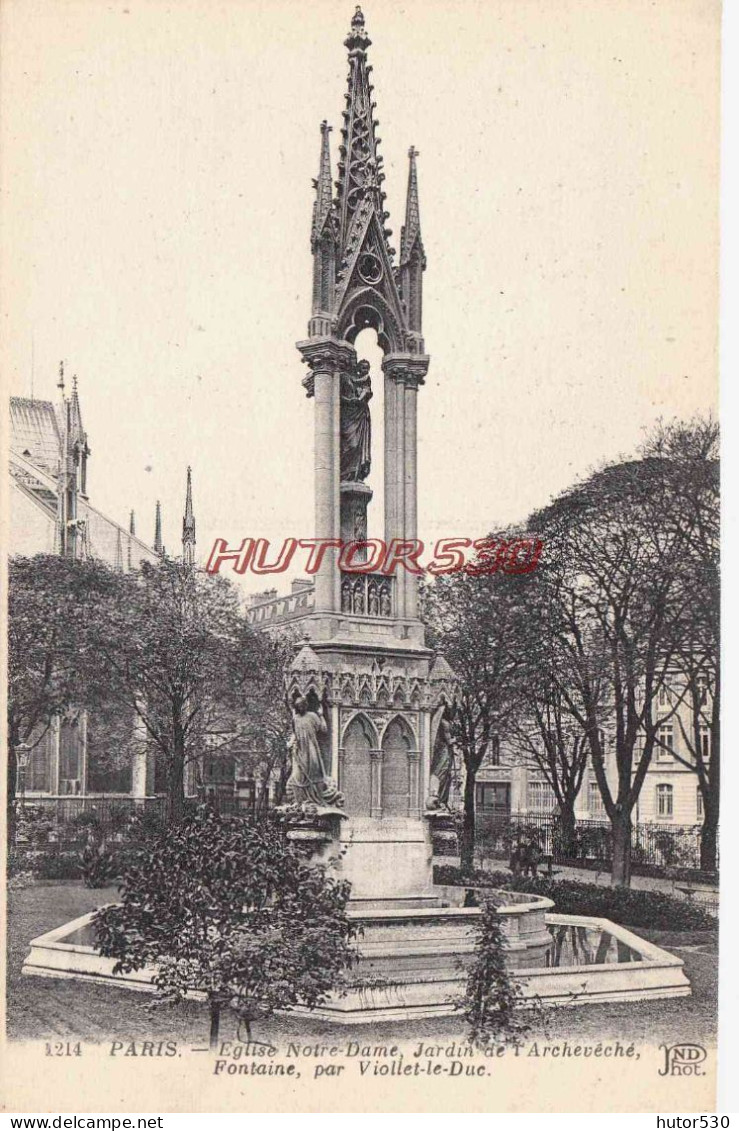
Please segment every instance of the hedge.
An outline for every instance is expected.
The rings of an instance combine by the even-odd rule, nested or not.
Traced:
[[[462,878],[458,867],[443,865],[434,868],[434,882],[438,884],[468,887],[488,887],[542,895],[553,900],[556,913],[602,917],[627,927],[660,930],[691,930],[716,929],[716,920],[706,910],[687,901],[656,891],[596,885],[570,880],[557,881],[546,878],[515,878],[508,872],[474,871],[471,881]]]
[[[35,880],[77,880],[84,879],[88,886],[100,886],[97,880],[97,874],[101,869],[96,869],[96,881],[91,883],[92,874],[89,863],[86,859],[87,850],[50,848],[44,849],[23,849],[15,848],[9,853],[8,874],[12,876],[31,874]],[[112,882],[126,870],[137,850],[137,846],[127,845],[109,845],[106,849],[106,863],[104,879],[106,883]]]

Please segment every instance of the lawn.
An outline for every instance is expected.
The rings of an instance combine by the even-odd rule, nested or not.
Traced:
[[[149,995],[90,983],[21,976],[21,967],[31,939],[116,898],[116,889],[89,890],[74,882],[44,882],[9,894],[8,1035],[13,1039],[71,1039],[102,1043],[114,1039],[175,1039],[190,1047],[202,1047],[208,1028],[205,1007],[192,1001],[174,1010],[149,1010]],[[693,990],[692,997],[650,1002],[576,1006],[548,1012],[547,1033],[533,1031],[530,1037],[547,1036],[551,1039],[618,1040],[669,1044],[688,1041],[715,1044],[717,979],[717,934],[713,931],[638,933],[682,958]],[[254,1036],[282,1047],[289,1040],[311,1041],[340,1033],[342,1040],[367,1039],[367,1027],[332,1025],[321,1020],[303,1017],[272,1019]],[[376,1024],[371,1027],[372,1040],[448,1039],[465,1036],[465,1025],[460,1016],[396,1024]],[[228,1018],[224,1025],[223,1037],[236,1035]]]

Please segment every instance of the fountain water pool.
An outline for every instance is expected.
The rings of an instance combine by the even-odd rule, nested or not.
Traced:
[[[361,929],[358,944],[360,956],[351,990],[314,1010],[312,1015],[342,1023],[416,1018],[454,1013],[465,984],[464,964],[470,960],[474,947],[473,927],[480,908],[463,905],[465,893],[459,889],[440,888],[437,895],[401,900],[368,900],[350,904],[349,914]],[[604,918],[557,915],[549,898],[501,891],[498,910],[508,947],[508,965],[521,987],[522,997],[546,1004],[569,1005],[613,1001],[626,1001],[689,995],[691,991],[682,960]],[[93,911],[32,940],[23,969],[23,974],[107,983],[151,992],[152,968],[114,976],[115,960],[101,956],[94,948]]]

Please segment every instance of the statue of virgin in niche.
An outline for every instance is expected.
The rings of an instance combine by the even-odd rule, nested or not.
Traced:
[[[429,796],[426,802],[427,809],[448,809],[454,763],[455,750],[452,726],[455,714],[455,706],[444,698],[432,717],[431,732],[431,759],[429,789]]]
[[[341,380],[341,428],[340,473],[342,482],[363,482],[369,474],[371,463],[371,420],[369,402],[372,397],[371,381],[369,371],[370,367],[368,361],[359,361],[353,372],[343,374]]]
[[[329,732],[322,705],[316,701],[313,710],[307,698],[300,694],[295,694],[292,705],[293,734],[288,744],[291,762],[291,773],[286,786],[287,796],[293,804],[343,808],[343,798],[335,784],[329,777],[322,742]]]

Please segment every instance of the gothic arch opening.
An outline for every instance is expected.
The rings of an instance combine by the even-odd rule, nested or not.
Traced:
[[[341,762],[341,768],[339,788],[344,796],[346,812],[352,816],[369,816],[371,808],[371,759],[370,752],[375,746],[377,740],[372,727],[364,715],[359,714],[352,719],[344,732]]]
[[[415,747],[414,737],[407,723],[401,717],[395,717],[388,725],[384,733],[382,741],[383,760],[382,767],[382,816],[408,816],[411,808],[410,783],[410,761],[408,755]]]

